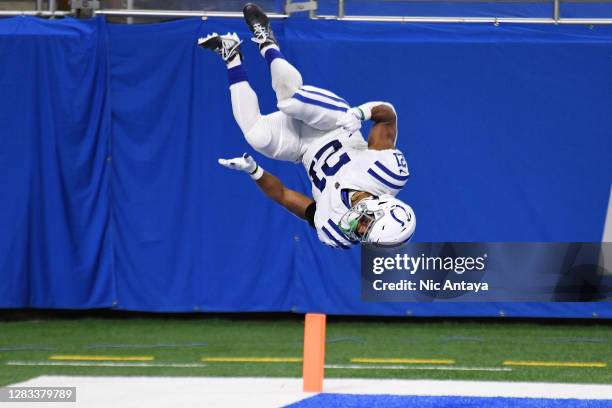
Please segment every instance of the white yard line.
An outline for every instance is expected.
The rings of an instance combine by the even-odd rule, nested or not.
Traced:
[[[84,361],[8,361],[5,365],[16,366],[72,366],[95,367],[151,367],[174,368],[203,368],[208,366],[207,364],[197,363],[165,363],[143,362],[106,362]],[[509,367],[478,367],[456,366],[425,366],[399,365],[347,364],[329,364],[324,367],[330,369],[370,370],[431,370],[454,371],[512,371],[513,369]]]
[[[208,407],[277,407],[296,402],[313,395],[301,392],[302,382],[300,378],[192,377],[97,377],[43,376],[18,384],[24,386],[77,386],[77,403],[66,403],[65,407],[104,408],[118,406],[125,408],[145,407],[150,408],[203,406]],[[522,397],[548,398],[612,399],[612,385],[544,383],[477,381],[353,379],[326,379],[324,388],[325,392],[347,394],[373,394],[445,396]],[[36,405],[21,403],[19,407],[32,407]]]
[[[454,371],[492,371],[496,372],[500,371],[503,372],[512,371],[512,368],[508,367],[478,367],[456,366],[425,366],[391,365],[374,365],[370,364],[366,365],[352,364],[345,365],[341,364],[324,365],[326,369],[339,369],[362,370],[374,369],[375,370],[431,370]]]

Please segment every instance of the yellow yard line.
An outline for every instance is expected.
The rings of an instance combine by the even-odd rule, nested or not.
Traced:
[[[112,356],[90,355],[52,355],[47,358],[50,360],[77,361],[153,361],[155,356]]]
[[[450,359],[414,359],[392,358],[352,358],[350,361],[354,363],[377,363],[414,364],[454,364],[456,360]]]
[[[200,360],[206,362],[261,362],[272,363],[295,362],[302,362],[302,358],[282,357],[205,357]]]
[[[607,366],[607,364],[602,362],[567,362],[533,361],[514,361],[508,360],[503,362],[503,365],[512,366],[530,366],[553,367],[580,367],[603,368]]]

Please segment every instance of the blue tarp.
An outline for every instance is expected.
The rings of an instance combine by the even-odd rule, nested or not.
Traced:
[[[32,18],[18,18],[0,20],[0,192],[0,307],[91,308],[109,306],[114,298],[112,255],[110,243],[110,170],[106,162],[109,146],[110,113],[108,99],[108,44],[104,21],[97,19],[89,21],[66,20],[53,22]]]
[[[194,40],[205,33],[237,31],[244,39],[245,66],[265,114],[276,109],[268,70],[241,21],[189,19],[154,25],[111,25],[98,18],[89,21],[63,20],[49,21],[20,17],[0,21],[0,177],[3,194],[0,203],[0,307],[113,308],[152,311],[318,311],[341,314],[496,316],[502,311],[508,316],[612,317],[612,307],[607,304],[440,304],[364,303],[359,300],[359,249],[338,252],[319,244],[311,228],[263,197],[249,178],[218,166],[216,159],[251,152],[232,117],[224,66],[215,55],[198,50]],[[390,100],[399,111],[399,148],[405,152],[413,176],[399,197],[412,205],[419,219],[415,241],[600,241],[612,176],[612,115],[608,114],[612,95],[612,27],[372,24],[291,19],[274,26],[286,57],[301,70],[306,83],[332,89],[354,104],[370,100]],[[255,157],[293,189],[309,192],[309,182],[300,166]]]

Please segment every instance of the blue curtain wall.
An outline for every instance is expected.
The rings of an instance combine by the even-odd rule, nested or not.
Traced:
[[[251,152],[232,117],[225,68],[216,56],[196,48],[195,39],[210,32],[236,31],[244,40],[244,64],[265,114],[276,109],[267,65],[248,41],[249,35],[242,21],[189,19],[154,25],[112,25],[100,18],[84,21],[69,19],[49,21],[27,17],[0,19],[0,307],[75,308],[111,307],[126,310],[174,312],[193,311],[313,311],[337,314],[444,316],[519,316],[612,317],[612,307],[607,303],[449,304],[368,303],[360,301],[359,250],[335,251],[320,244],[311,228],[263,197],[249,179],[219,166],[216,159]],[[612,75],[612,26],[452,25],[358,23],[291,19],[274,25],[285,56],[301,70],[306,83],[334,90],[355,105],[368,100],[391,100],[399,111],[399,148],[405,152],[413,176],[399,197],[412,205],[419,218],[416,241],[601,241],[612,176]],[[289,187],[308,193],[311,185],[300,166],[268,160],[255,154],[263,167],[280,177]]]

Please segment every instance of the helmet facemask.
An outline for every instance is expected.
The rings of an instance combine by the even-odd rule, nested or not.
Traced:
[[[367,203],[362,201],[354,206],[343,215],[339,223],[339,228],[349,239],[362,242],[368,242],[369,235],[374,225],[384,214],[384,210],[373,210],[368,209]]]

